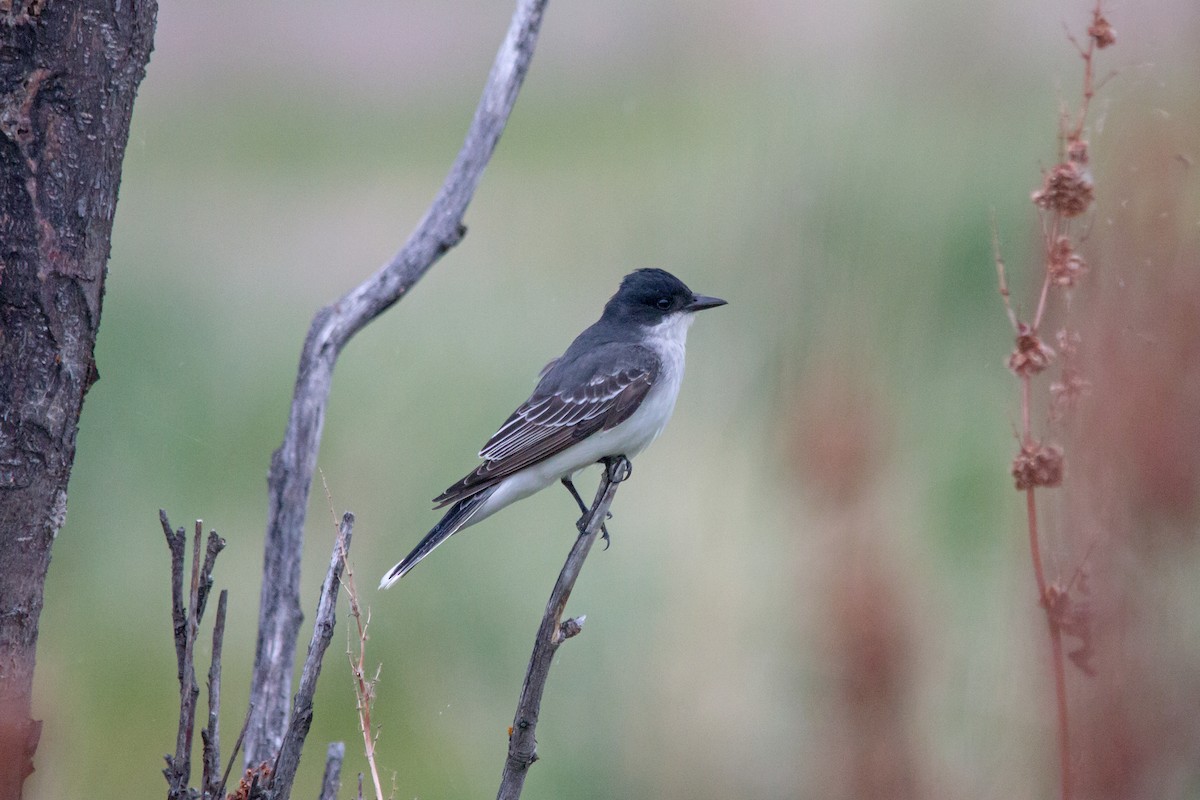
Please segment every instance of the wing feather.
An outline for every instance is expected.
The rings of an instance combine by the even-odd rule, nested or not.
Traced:
[[[612,343],[594,349],[571,362],[564,358],[552,362],[532,396],[515,411],[480,450],[483,464],[433,500],[440,507],[472,495],[529,466],[551,457],[593,434],[617,426],[635,412],[657,378],[660,366],[659,358],[649,348],[627,343]]]

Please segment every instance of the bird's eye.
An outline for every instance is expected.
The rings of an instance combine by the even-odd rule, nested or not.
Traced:
[[[668,310],[671,306],[671,299],[666,297],[662,297],[657,300],[655,304],[658,309],[663,310]]]

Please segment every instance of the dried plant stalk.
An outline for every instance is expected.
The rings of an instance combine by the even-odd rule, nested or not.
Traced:
[[[1096,0],[1086,46],[1071,37],[1084,63],[1082,101],[1075,115],[1065,110],[1059,118],[1060,162],[1044,174],[1042,184],[1030,197],[1042,214],[1044,273],[1032,321],[1022,321],[1013,308],[996,229],[992,231],[999,290],[1015,336],[1015,346],[1006,363],[1021,386],[1021,421],[1018,452],[1010,468],[1016,489],[1024,493],[1029,544],[1039,604],[1046,614],[1055,690],[1061,799],[1070,800],[1074,794],[1063,636],[1077,636],[1083,644],[1069,656],[1082,672],[1090,675],[1090,621],[1085,603],[1078,597],[1085,587],[1075,580],[1083,565],[1068,582],[1058,577],[1048,581],[1042,554],[1042,532],[1039,528],[1037,490],[1059,487],[1065,478],[1064,448],[1034,435],[1033,419],[1034,377],[1056,365],[1062,375],[1050,385],[1052,422],[1059,421],[1069,409],[1070,401],[1087,387],[1071,362],[1080,337],[1063,326],[1056,335],[1057,351],[1048,344],[1042,333],[1050,301],[1069,292],[1087,272],[1087,264],[1076,248],[1073,220],[1087,213],[1094,201],[1094,180],[1091,173],[1088,141],[1083,138],[1090,104],[1096,90],[1094,59],[1096,51],[1115,43],[1115,32]]]

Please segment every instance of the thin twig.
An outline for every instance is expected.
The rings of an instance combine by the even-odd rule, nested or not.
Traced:
[[[206,797],[217,799],[221,781],[220,765],[219,720],[222,647],[227,608],[228,590],[222,590],[219,595],[216,617],[214,623],[211,660],[208,678],[208,727],[202,732],[203,758],[202,789]]]
[[[336,621],[336,603],[342,573],[349,548],[354,520],[353,514],[346,512],[343,517],[332,551],[330,563],[321,591],[312,635],[293,707],[293,712],[271,775],[269,787],[274,797],[285,798],[289,797],[301,753],[313,716],[313,700],[324,654],[331,640]]]
[[[238,754],[240,750],[254,710],[252,702],[248,706],[245,718],[230,754],[226,767],[222,775],[220,783],[214,796],[216,798],[221,798],[225,796],[225,788]]]
[[[991,212],[991,226],[994,262],[997,270],[999,292],[1002,298],[1008,318],[1015,332],[1019,330],[1019,322],[1012,306],[1009,289],[1007,281],[1005,264],[1000,247],[998,226],[994,207]]]
[[[376,800],[384,800],[375,757],[376,736],[372,734],[371,711],[375,698],[375,687],[378,682],[381,666],[377,667],[374,677],[367,680],[365,673],[367,630],[369,626],[369,608],[365,620],[360,607],[353,568],[346,553],[342,553],[344,568],[343,582],[350,610],[350,615],[355,623],[355,630],[347,632],[347,654],[352,674],[359,725],[364,740],[364,752],[371,774],[376,794]],[[322,484],[333,522],[337,526],[332,495],[323,472],[319,470]],[[357,658],[353,653],[350,644],[351,636],[356,634],[358,642]]]
[[[173,532],[164,510],[160,510],[160,519],[171,555],[172,608],[173,636],[177,659],[177,675],[180,688],[180,710],[175,753],[165,757],[167,765],[163,772],[168,784],[168,798],[175,800],[187,797],[187,792],[190,767],[187,756],[190,750],[185,747],[190,721],[188,717],[189,676],[191,672],[189,665],[190,648],[188,644],[190,629],[190,620],[183,601],[183,589],[186,542],[186,534],[183,528]]]
[[[1053,217],[1050,233],[1044,238],[1044,263],[1048,266],[1044,271],[1043,279],[1038,302],[1030,331],[1036,335],[1040,330],[1046,309],[1050,288],[1052,284],[1051,273],[1048,267],[1050,261],[1052,248],[1059,237],[1060,223],[1059,216],[1056,212]]]
[[[345,746],[343,742],[333,742],[328,747],[319,800],[336,800],[338,790],[340,786],[340,775],[345,753]]]
[[[465,236],[463,216],[501,135],[529,67],[547,0],[519,0],[504,42],[499,49],[463,145],[443,185],[425,215],[400,251],[373,276],[315,315],[304,343],[284,440],[272,458],[269,474],[268,522],[264,544],[264,576],[250,700],[257,708],[246,738],[246,765],[270,760],[279,751],[288,722],[290,688],[300,621],[300,566],[306,510],[334,368],[339,353],[354,334],[406,295],[433,265]]]
[[[1039,530],[1035,489],[1031,487],[1026,490],[1027,524],[1031,554],[1040,603],[1046,612],[1051,648],[1051,659],[1055,688],[1060,770],[1060,788],[1062,800],[1070,800],[1073,796],[1073,782],[1070,761],[1070,740],[1066,682],[1061,629],[1049,603],[1050,591],[1045,578],[1040,549]]]
[[[199,625],[198,610],[199,587],[201,582],[201,562],[200,558],[201,526],[198,520],[193,541],[192,568],[186,626],[184,676],[180,683],[181,699],[181,708],[177,741],[176,762],[177,774],[181,776],[183,784],[186,788],[190,775],[190,758],[194,729],[195,705],[200,691],[195,678],[194,657],[194,647]]]
[[[1051,652],[1055,684],[1057,717],[1059,732],[1060,787],[1062,799],[1069,800],[1074,797],[1073,774],[1070,755],[1071,751],[1066,680],[1061,628],[1053,618],[1048,620],[1051,643]]]
[[[177,658],[177,677],[181,682],[183,678],[186,641],[186,628],[187,622],[182,593],[186,538],[184,529],[180,528],[177,532],[172,529],[165,511],[160,509],[159,517],[171,555],[172,616],[173,622],[173,635]]]
[[[225,546],[225,542],[214,530],[210,530],[207,538],[205,556],[201,572],[201,576],[197,594],[197,611],[196,616],[198,620],[204,616],[208,596],[214,583],[213,572],[216,557]],[[196,522],[196,534],[198,538],[202,528],[201,520]]]
[[[173,633],[177,658],[177,670],[180,689],[180,710],[175,753],[165,757],[167,765],[163,771],[168,783],[168,798],[189,798],[199,794],[189,788],[192,746],[195,727],[195,713],[199,690],[195,675],[194,654],[196,640],[207,594],[213,583],[212,573],[216,558],[226,543],[213,531],[209,533],[204,558],[200,555],[203,526],[200,520],[196,520],[187,608],[184,604],[183,588],[186,534],[183,528],[173,531],[164,510],[160,510],[159,517],[171,555],[172,611]],[[207,789],[211,775],[210,766],[219,762],[216,738],[215,716],[219,707],[220,638],[224,627],[224,601],[222,599],[214,632],[214,655],[210,670],[209,729],[201,734],[204,741],[203,784]],[[215,696],[212,687],[214,668],[217,676],[217,687]]]
[[[605,467],[594,502],[582,530],[571,549],[552,591],[536,635],[534,647],[526,673],[510,736],[509,746],[497,798],[501,800],[515,800],[520,797],[529,766],[537,760],[535,733],[540,711],[540,705],[553,656],[564,641],[580,632],[584,618],[562,621],[564,610],[579,573],[610,507],[620,482],[627,476],[627,461],[621,460]]]
[[[344,582],[350,607],[350,615],[355,621],[358,644],[357,657],[348,648],[347,652],[353,676],[359,725],[363,737],[364,749],[375,791],[376,800],[384,800],[375,754],[376,739],[372,732],[371,711],[375,697],[375,688],[379,675],[379,667],[371,679],[366,678],[365,671],[367,632],[369,625],[369,611],[365,620],[360,608],[351,565],[347,562],[345,569]]]

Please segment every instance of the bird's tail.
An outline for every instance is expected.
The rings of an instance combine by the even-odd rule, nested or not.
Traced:
[[[440,544],[467,524],[496,488],[490,487],[485,490],[456,502],[444,516],[407,556],[386,573],[380,584],[380,589],[388,588],[428,555]]]

